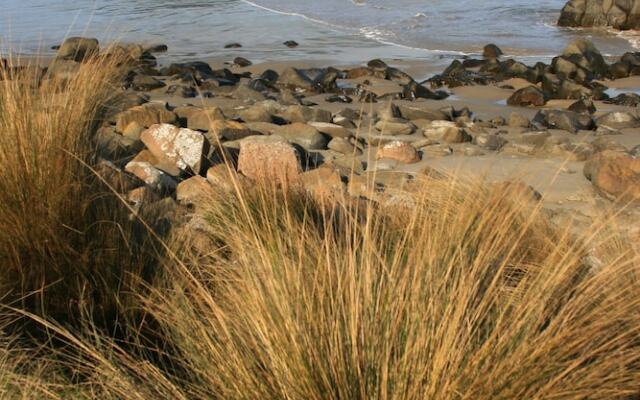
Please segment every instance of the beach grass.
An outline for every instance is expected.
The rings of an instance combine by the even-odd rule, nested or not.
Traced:
[[[107,56],[83,62],[80,72],[70,79],[39,82],[38,69],[4,72],[0,88],[0,300],[0,398],[165,399],[629,399],[640,394],[640,261],[620,233],[610,231],[606,216],[578,235],[553,224],[531,191],[519,185],[496,185],[459,176],[423,176],[402,190],[388,192],[384,201],[376,202],[339,195],[316,197],[294,186],[287,188],[245,184],[230,173],[231,191],[218,190],[196,207],[197,231],[176,230],[170,238],[152,234],[153,221],[131,218],[131,211],[97,175],[94,136],[113,102],[120,75],[119,62]]]

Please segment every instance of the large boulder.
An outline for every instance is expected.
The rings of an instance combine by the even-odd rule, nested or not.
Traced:
[[[622,152],[610,151],[604,151],[597,154],[585,164],[584,170],[584,174],[592,183],[598,192],[608,198],[625,202],[640,202],[640,159],[632,157]]]
[[[147,130],[141,134],[141,140],[147,147],[150,152],[158,161],[156,167],[173,176],[178,176],[183,172],[197,174],[201,174],[204,164],[204,159],[209,149],[209,143],[203,134],[197,131],[185,128],[181,128],[168,124],[158,124],[152,126]]]
[[[572,27],[600,27],[609,26],[614,28],[623,30],[640,28],[640,0],[570,0],[563,8],[557,25]]]
[[[591,130],[594,126],[592,118],[588,115],[575,113],[571,111],[557,110],[542,110],[536,114],[532,122],[536,125],[548,128],[565,130],[571,133],[578,133],[579,130]]]
[[[602,55],[591,41],[583,38],[579,38],[568,45],[563,52],[562,57],[576,65],[576,66],[585,70],[592,74],[596,78],[601,78],[606,76],[609,68]]]
[[[299,152],[285,138],[275,135],[270,136],[254,136],[243,139],[240,143],[240,149],[238,161],[238,171],[245,176],[259,182],[264,182],[282,185],[288,185],[296,182],[302,172],[300,156]]]
[[[60,59],[77,61],[80,62],[98,54],[99,52],[99,43],[97,39],[93,38],[72,37],[66,39],[57,51],[56,58]]]

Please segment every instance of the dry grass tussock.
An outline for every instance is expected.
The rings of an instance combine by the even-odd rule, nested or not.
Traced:
[[[41,398],[172,399],[627,399],[640,394],[640,262],[622,238],[593,238],[608,225],[606,219],[578,239],[552,225],[527,192],[506,186],[491,186],[454,177],[422,180],[411,189],[412,201],[386,206],[338,198],[315,199],[301,191],[237,185],[235,193],[219,193],[200,205],[201,232],[195,237],[178,235],[169,243],[174,253],[161,261],[163,274],[128,300],[154,320],[156,347],[150,348],[144,331],[125,346],[96,327],[95,313],[84,315],[81,326],[71,326],[46,309],[68,310],[69,304],[60,304],[63,292],[79,302],[100,299],[100,307],[122,298],[121,287],[112,284],[140,277],[137,258],[126,257],[133,243],[117,213],[105,214],[100,199],[108,199],[90,173],[70,153],[91,164],[92,148],[90,136],[111,89],[103,69],[89,63],[76,81],[23,93],[5,81],[0,98],[0,129],[5,133],[0,144],[0,250],[2,291],[11,305],[28,308],[30,318],[56,337],[56,342],[44,343],[37,362],[23,363],[22,340],[0,342],[0,395],[10,398],[29,398],[15,382],[26,380]],[[593,246],[603,244],[598,269],[586,261]],[[202,234],[210,241],[203,247]]]
[[[37,65],[10,59],[6,68],[0,68],[0,214],[0,291],[3,302],[66,322],[73,320],[82,312],[86,311],[105,321],[113,321],[124,298],[119,293],[127,287],[127,273],[139,275],[146,262],[139,248],[145,234],[128,222],[126,210],[89,168],[96,165],[96,148],[94,134],[108,111],[122,78],[121,60],[117,57],[97,56],[84,62],[75,76],[50,78]]]

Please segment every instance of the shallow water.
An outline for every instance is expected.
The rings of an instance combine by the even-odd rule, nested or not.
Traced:
[[[103,41],[118,40],[169,44],[169,55],[185,59],[198,58],[244,56],[256,61],[304,60],[324,60],[346,64],[363,61],[374,57],[428,60],[444,64],[451,58],[466,54],[478,54],[485,43],[494,42],[509,54],[523,59],[546,60],[560,52],[568,42],[579,36],[589,36],[605,54],[619,54],[631,50],[634,39],[603,31],[568,30],[556,27],[555,22],[565,0],[482,0],[324,0],[320,2],[307,0],[3,0],[0,18],[0,34],[4,46],[25,53],[41,53],[71,35],[94,35]],[[297,49],[288,49],[281,43],[292,39],[301,43]],[[241,42],[243,49],[224,50],[224,43]]]

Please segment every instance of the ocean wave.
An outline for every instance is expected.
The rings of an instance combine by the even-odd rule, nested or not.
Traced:
[[[239,0],[244,3],[253,7],[272,13],[286,16],[297,17],[319,24],[326,26],[331,28],[344,30],[349,28],[331,23],[326,21],[310,17],[304,14],[293,12],[284,11],[270,8],[253,2],[249,0]]]

